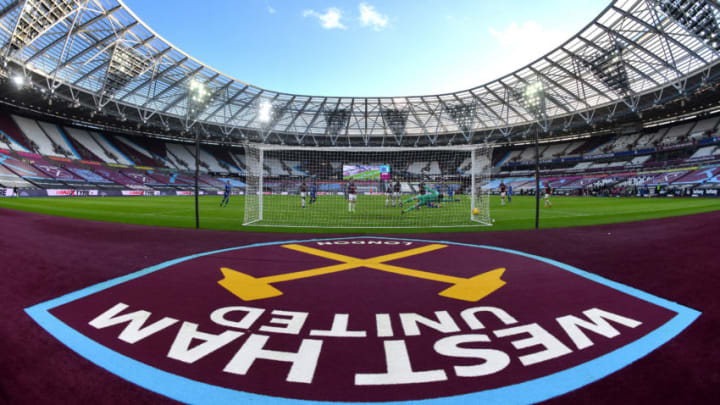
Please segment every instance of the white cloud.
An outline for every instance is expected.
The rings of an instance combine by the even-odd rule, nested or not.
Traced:
[[[545,28],[533,21],[519,23],[513,22],[501,30],[489,28],[490,39],[478,40],[468,47],[469,52],[464,56],[460,63],[448,64],[438,67],[431,76],[439,79],[425,81],[412,93],[419,94],[427,94],[452,92],[481,85],[511,73],[527,65],[558,47],[575,33],[565,28]],[[456,21],[461,18],[456,16]]]
[[[303,11],[303,17],[314,17],[318,19],[322,27],[326,29],[342,29],[344,30],[348,28],[341,23],[342,15],[342,11],[339,9],[333,7],[326,10],[325,14],[322,14],[313,10],[307,10]]]
[[[267,8],[268,13],[273,14],[277,13],[276,12],[276,9],[271,6],[269,0],[265,0],[266,10]]]
[[[505,30],[498,31],[489,27],[490,34],[495,38],[502,49],[499,58],[494,59],[493,71],[497,76],[510,73],[530,63],[553,50],[571,37],[573,33],[560,29],[546,28],[534,21],[527,21],[522,23],[512,22]]]
[[[388,16],[381,14],[375,10],[374,6],[370,5],[366,3],[359,3],[360,18],[359,16],[362,26],[370,26],[373,30],[378,31],[384,29],[388,22]]]

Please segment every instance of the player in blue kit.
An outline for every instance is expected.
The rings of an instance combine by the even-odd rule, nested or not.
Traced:
[[[316,201],[317,189],[318,189],[316,181],[315,183],[314,181],[310,188],[310,198],[309,203],[312,204]]]
[[[454,195],[455,189],[453,185],[447,184],[446,187],[446,192],[449,199],[454,199]]]
[[[227,181],[225,187],[223,199],[220,204],[220,207],[226,207],[229,202],[230,194],[231,196],[231,188],[230,181]]]

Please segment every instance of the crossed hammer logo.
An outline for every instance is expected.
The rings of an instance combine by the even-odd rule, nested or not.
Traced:
[[[278,283],[294,280],[307,278],[354,269],[365,268],[449,284],[452,285],[437,294],[441,296],[454,299],[473,302],[479,301],[507,283],[500,279],[506,268],[499,268],[468,278],[464,278],[412,269],[388,264],[387,262],[445,248],[448,245],[434,244],[366,259],[362,259],[295,244],[288,244],[281,247],[341,262],[338,264],[300,271],[257,278],[247,274],[225,267],[220,269],[225,278],[217,282],[223,287],[244,301],[251,301],[279,296],[284,293],[272,285]]]

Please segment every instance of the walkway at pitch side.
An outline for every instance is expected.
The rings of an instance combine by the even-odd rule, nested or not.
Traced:
[[[720,351],[716,334],[720,312],[716,298],[719,212],[633,223],[552,230],[419,235],[320,236],[184,230],[104,223],[48,216],[0,209],[3,231],[0,247],[4,283],[0,284],[3,318],[0,399],[7,403],[101,401],[105,403],[212,402],[302,403],[295,400],[362,402],[432,400],[437,403],[549,401],[555,403],[626,401],[706,402],[717,394]]]

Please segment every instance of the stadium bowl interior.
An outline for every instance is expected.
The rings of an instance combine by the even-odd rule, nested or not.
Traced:
[[[119,0],[0,0],[0,244],[3,354],[0,369],[0,403],[138,403],[211,402],[217,398],[273,403],[281,398],[378,402],[435,398],[447,404],[486,398],[501,402],[600,403],[712,403],[718,395],[720,362],[717,256],[720,241],[720,5],[714,0],[614,0],[579,32],[544,57],[488,83],[450,93],[392,97],[312,96],[265,89],[242,82],[198,61],[161,37]],[[447,262],[462,268],[468,260],[442,253],[463,246],[536,257],[622,292],[676,314],[669,321],[651,311],[633,343],[627,335],[596,353],[591,350],[520,380],[468,391],[453,380],[437,390],[419,384],[413,394],[367,390],[354,396],[332,384],[312,390],[247,388],[260,397],[235,397],[233,389],[202,396],[208,386],[235,387],[220,375],[218,380],[144,357],[144,348],[131,355],[86,331],[88,320],[64,306],[110,286],[182,257],[191,262],[208,253],[251,246],[261,252],[287,241],[295,251],[310,252],[307,241],[319,238],[379,244],[377,255],[338,245],[316,265],[380,268],[388,292],[355,301],[357,307],[379,305],[403,288],[387,272],[462,285],[463,270],[453,276]],[[546,288],[540,306],[557,307],[556,298],[570,296],[570,305],[583,305],[597,295],[576,293],[576,279],[514,278],[509,264],[498,294],[525,280],[542,288],[526,287],[528,296]],[[441,259],[446,275],[392,267],[376,258],[401,254],[381,242],[420,244]],[[310,258],[258,253],[254,263],[265,270]],[[223,268],[225,278],[242,277],[269,297],[280,292],[272,283]],[[139,289],[122,298],[131,301],[141,295],[173,301],[177,292]],[[164,380],[148,383],[149,369],[183,376],[189,385]],[[600,347],[613,334],[595,324],[591,336]],[[217,278],[200,299],[227,293]],[[576,377],[580,366],[603,368],[593,377]],[[121,372],[111,364],[116,359],[143,372]],[[404,256],[397,266],[433,266]],[[529,383],[534,395],[504,388]],[[348,278],[360,291],[368,280]],[[619,302],[605,297],[601,304],[617,308]],[[356,289],[334,296],[359,297]],[[308,302],[328,303],[312,293]],[[396,293],[405,300],[418,299],[409,293]],[[561,388],[545,390],[542,380]],[[276,301],[292,303],[289,293]]]

